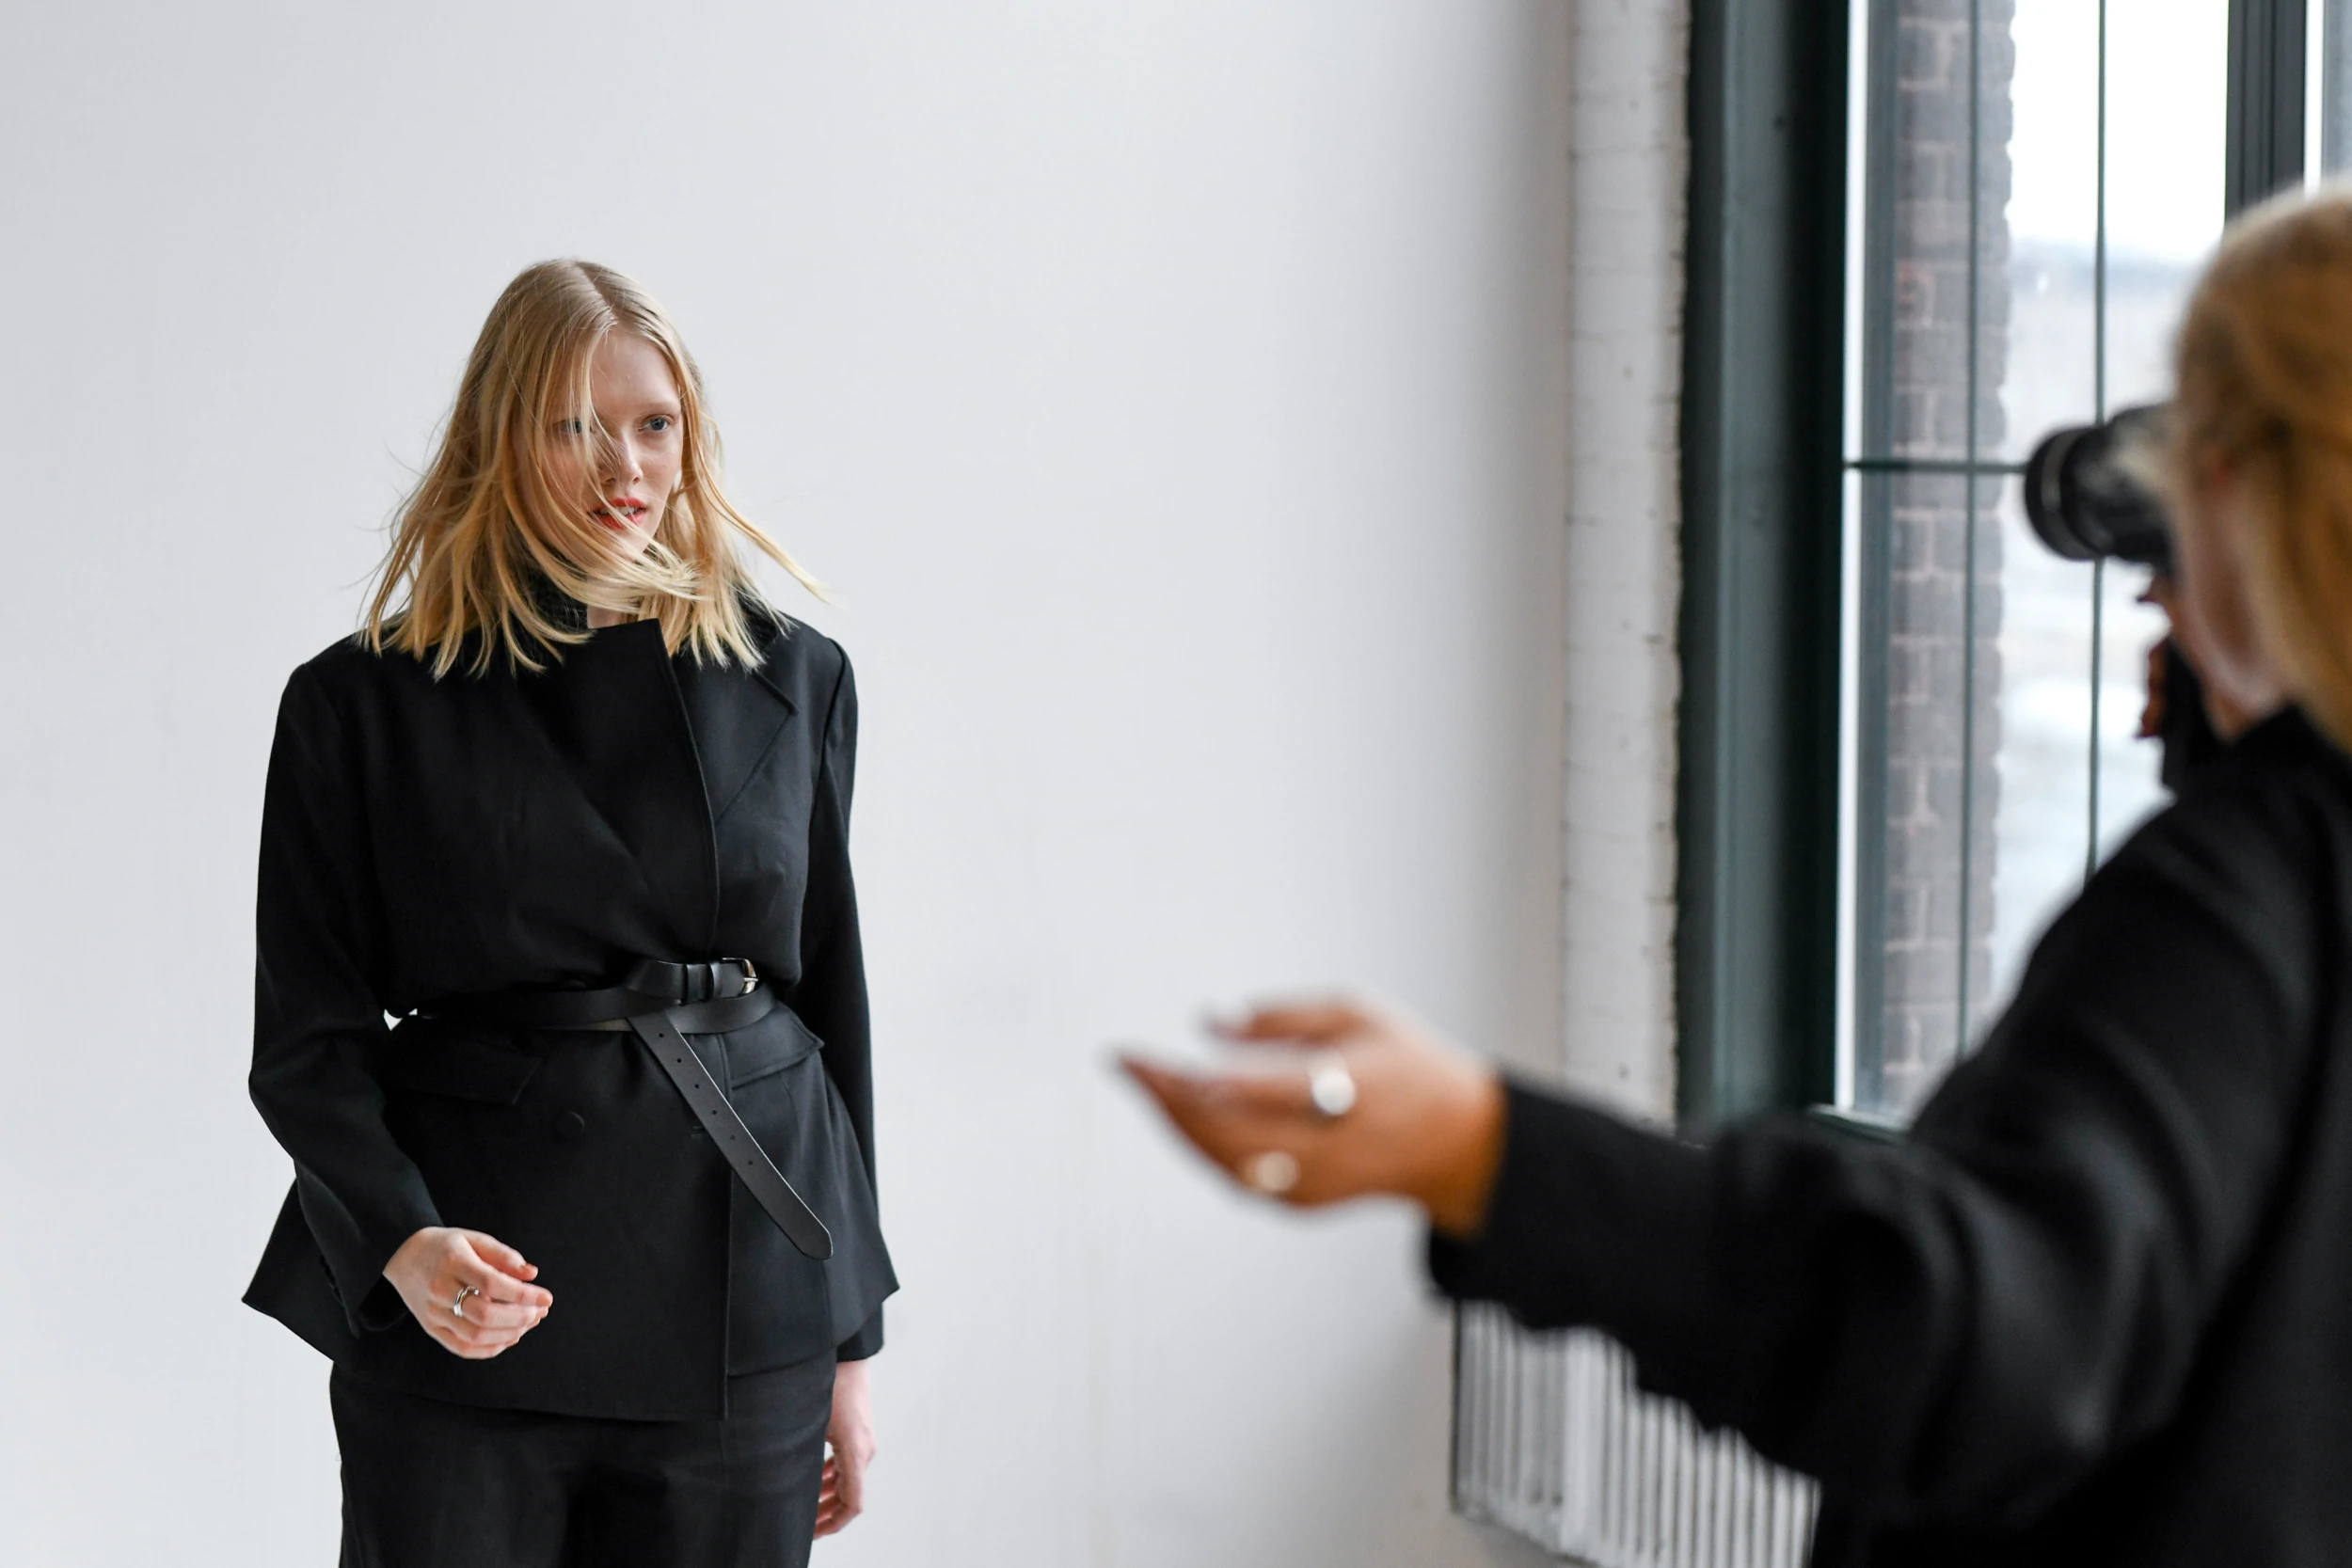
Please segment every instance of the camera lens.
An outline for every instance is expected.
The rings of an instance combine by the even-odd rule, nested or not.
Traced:
[[[2134,476],[2123,457],[2130,445],[2153,436],[2164,412],[2158,406],[2126,409],[2101,425],[2065,427],[2044,437],[2026,463],[2023,478],[2026,515],[2039,538],[2056,554],[2072,561],[2120,560],[2169,571],[2170,531],[2158,499]]]

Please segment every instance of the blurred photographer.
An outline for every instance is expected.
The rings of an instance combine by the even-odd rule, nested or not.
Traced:
[[[1249,1185],[1301,1205],[1391,1193],[1428,1211],[1432,1275],[1454,1296],[1500,1301],[1532,1326],[1597,1325],[1630,1348],[1646,1381],[1824,1484],[1814,1560],[1823,1564],[2311,1564],[2352,1559],[2352,195],[2273,203],[2235,227],[2192,296],[2177,346],[2177,396],[2138,462],[2166,496],[2173,526],[2170,612],[2223,749],[2183,780],[2179,799],[2113,856],[2040,942],[2010,1011],[1893,1146],[1863,1145],[1783,1116],[1745,1122],[1698,1148],[1506,1079],[1397,1018],[1343,1004],[1266,1009],[1228,1027],[1232,1038],[1313,1049],[1309,1071],[1200,1075],[1129,1066],[1192,1143]]]

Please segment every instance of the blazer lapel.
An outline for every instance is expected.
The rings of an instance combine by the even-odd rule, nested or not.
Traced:
[[[760,640],[761,661],[748,671],[738,665],[721,667],[681,662],[678,672],[701,759],[710,815],[715,824],[723,821],[785,734],[795,715],[795,705],[773,679],[767,667],[767,657],[783,632],[770,628]]]

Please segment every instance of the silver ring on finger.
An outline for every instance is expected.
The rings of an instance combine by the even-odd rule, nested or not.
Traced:
[[[1297,1183],[1300,1174],[1298,1163],[1295,1156],[1283,1150],[1269,1150],[1250,1155],[1241,1163],[1240,1173],[1245,1184],[1268,1196],[1279,1196],[1291,1191]]]
[[[1309,1084],[1310,1097],[1318,1115],[1326,1120],[1335,1120],[1346,1115],[1355,1106],[1358,1097],[1358,1085],[1343,1056],[1335,1052],[1325,1055],[1311,1071]]]
[[[462,1320],[465,1318],[464,1304],[468,1297],[481,1294],[479,1290],[469,1285],[466,1285],[461,1287],[450,1305],[450,1309],[454,1316]]]

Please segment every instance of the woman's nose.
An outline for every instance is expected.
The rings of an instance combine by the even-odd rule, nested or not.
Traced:
[[[607,451],[607,471],[602,477],[609,489],[633,484],[643,477],[643,464],[635,451],[633,440],[625,435],[614,441]]]

